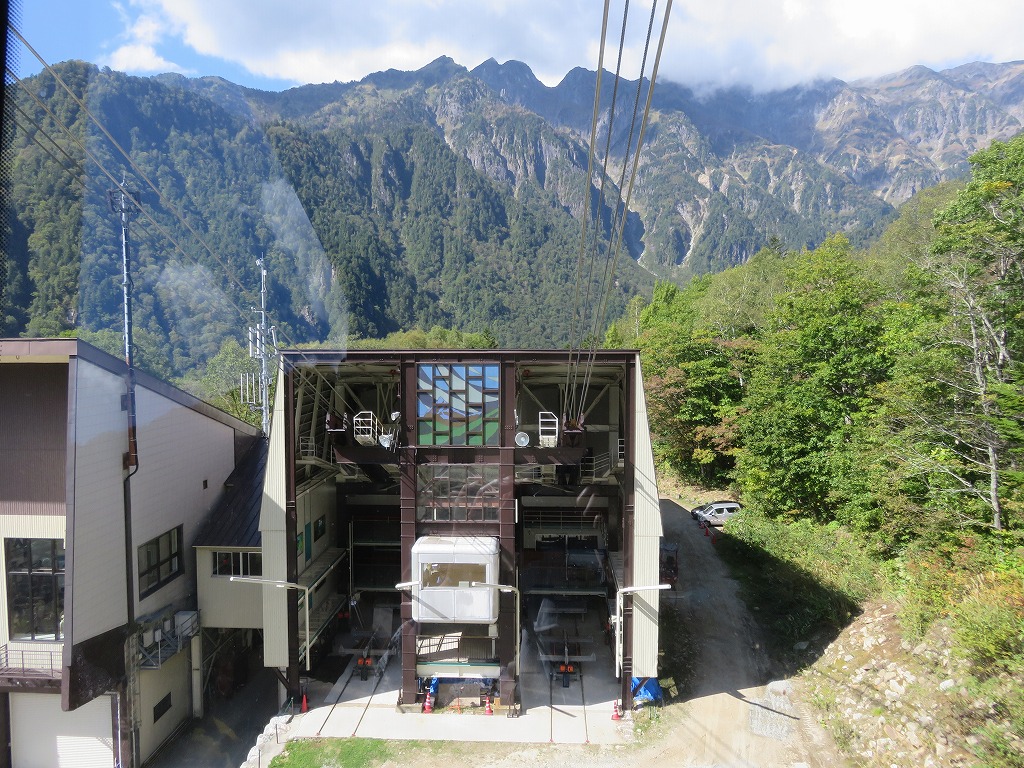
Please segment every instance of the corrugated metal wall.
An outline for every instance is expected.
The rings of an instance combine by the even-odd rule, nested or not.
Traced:
[[[127,622],[127,596],[122,455],[127,449],[127,415],[121,408],[121,396],[126,390],[123,378],[79,358],[75,366],[73,416],[75,420],[73,481],[70,531],[73,541],[67,542],[68,562],[74,574],[67,584],[66,606],[71,612],[70,639],[75,645]]]
[[[0,433],[4,437],[0,443],[0,515],[64,515],[66,500],[66,475],[68,395],[68,363],[6,363],[0,365]]]
[[[112,768],[115,764],[112,732],[110,696],[103,696],[71,712],[62,712],[60,695],[20,693],[10,693],[10,706],[12,764],[18,768]]]
[[[659,577],[659,554],[662,529],[660,506],[640,363],[637,357],[635,383],[634,446],[635,518],[633,548],[633,575],[631,586],[657,585]],[[660,592],[652,590],[633,594],[632,648],[633,652],[633,675],[637,677],[656,677],[658,670],[658,619]]]
[[[191,700],[190,685],[191,668],[189,651],[184,651],[169,659],[158,669],[140,671],[140,757],[144,763],[157,749],[191,714]],[[170,709],[162,713],[159,719],[154,721],[154,707],[168,696],[170,697]]]
[[[227,576],[213,576],[213,557],[216,548],[195,548],[198,603],[204,627],[233,628],[262,628],[263,605],[262,598],[262,589],[259,585],[231,582]]]
[[[287,580],[286,506],[286,472],[291,471],[286,462],[285,441],[285,379],[283,367],[278,371],[260,522],[263,552],[263,579]],[[266,589],[253,585],[241,585],[263,590],[264,662],[266,666],[288,667],[288,635],[287,590],[272,588]]]
[[[193,543],[198,530],[212,510],[223,489],[223,483],[234,468],[234,429],[147,388],[139,387],[137,391],[139,470],[131,479],[132,503],[132,550],[178,526],[183,525],[182,570],[183,575],[135,604],[137,614],[142,615],[160,609],[170,603],[184,604],[190,601],[195,587],[193,575],[195,571]],[[137,574],[133,582],[135,594],[139,594]]]

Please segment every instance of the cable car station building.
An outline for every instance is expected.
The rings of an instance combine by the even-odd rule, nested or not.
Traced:
[[[587,659],[586,642],[559,629],[561,617],[588,610],[600,614],[608,642],[613,644],[624,706],[630,702],[631,679],[657,676],[658,594],[658,562],[661,522],[639,359],[636,351],[602,350],[582,358],[566,351],[504,350],[284,351],[278,379],[260,517],[262,568],[256,583],[233,585],[262,597],[264,664],[279,669],[290,696],[301,697],[301,676],[346,624],[369,631],[363,641],[402,667],[401,705],[416,705],[432,680],[481,680],[505,707],[515,703],[522,648],[535,642],[542,659],[554,647],[576,659]]]

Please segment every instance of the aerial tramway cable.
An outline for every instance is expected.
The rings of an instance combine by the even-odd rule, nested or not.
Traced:
[[[650,42],[657,9],[657,0],[652,5],[636,91],[628,136],[625,147],[623,164],[618,183],[619,195],[612,221],[612,227],[609,240],[609,257],[605,263],[605,271],[602,281],[605,288],[601,301],[595,312],[594,330],[591,336],[591,348],[583,387],[584,397],[589,388],[597,342],[597,334],[606,320],[608,305],[614,278],[614,271],[622,246],[622,242],[629,212],[629,204],[632,188],[638,169],[644,129],[647,123],[651,95],[653,91],[657,70],[656,63],[648,93],[648,101],[632,166],[626,199],[623,201],[622,194],[627,170],[630,166],[629,157],[633,149],[633,140],[640,100],[642,93]],[[667,10],[661,34],[663,40],[668,18]]]
[[[588,148],[588,158],[587,173],[583,187],[583,203],[580,246],[574,285],[572,310],[570,318],[569,345],[569,354],[567,362],[566,379],[569,384],[567,390],[563,395],[563,422],[567,417],[568,412],[575,409],[575,397],[569,393],[575,391],[573,371],[578,367],[579,351],[576,342],[576,329],[580,307],[580,290],[586,251],[588,220],[591,206],[591,181],[593,173],[594,157],[600,108],[600,97],[610,0],[605,0],[604,4],[591,128],[591,136]]]
[[[626,0],[623,13],[622,31],[609,116],[601,180],[594,221],[593,243],[587,279],[585,307],[594,307],[589,316],[578,300],[583,279],[583,263],[589,239],[588,221],[590,217],[594,148],[600,111],[601,83],[608,15],[608,1],[605,5],[588,163],[579,260],[575,285],[567,370],[567,388],[563,398],[563,427],[571,425],[582,430],[586,397],[590,383],[600,330],[605,321],[614,280],[614,273],[622,245],[632,193],[637,174],[660,62],[663,52],[673,0],[667,1],[635,151],[632,145],[647,59],[657,10],[657,0],[653,3],[645,40],[643,57],[618,187],[618,194],[612,215],[606,262],[601,279],[600,299],[596,303],[590,302],[590,291],[593,284],[594,265],[600,252],[600,218],[605,199],[611,138],[614,129],[615,109],[629,4]],[[583,349],[587,327],[589,342],[586,356]],[[624,197],[622,192],[628,168],[629,178]]]

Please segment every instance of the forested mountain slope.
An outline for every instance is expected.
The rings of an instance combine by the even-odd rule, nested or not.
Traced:
[[[138,342],[156,371],[180,374],[206,361],[228,336],[240,337],[259,284],[255,259],[263,255],[270,273],[275,320],[286,343],[380,336],[405,328],[439,325],[492,334],[500,345],[558,346],[569,339],[596,73],[575,69],[555,88],[544,86],[523,63],[487,61],[471,71],[444,57],[416,72],[388,70],[356,82],[304,86],[277,94],[247,90],[217,78],[131,77],[76,61],[56,67],[74,99],[47,73],[26,79],[16,91],[11,251],[7,256],[0,320],[3,334],[54,334],[76,327],[114,333],[120,319],[120,227],[108,207],[107,192],[123,177],[140,192],[141,210],[132,223]],[[939,73],[919,68],[886,78],[849,84],[833,81],[763,95],[739,89],[703,93],[669,82],[659,83],[608,311],[615,318],[634,293],[648,294],[656,276],[679,281],[744,262],[773,236],[787,247],[813,246],[840,230],[855,244],[869,242],[913,191],[964,172],[970,151],[1017,132],[1024,117],[1024,64],[973,65]],[[618,183],[637,91],[635,82],[618,86],[609,180]],[[130,166],[86,113],[87,108],[133,160]],[[613,78],[606,74],[602,129],[607,130]],[[614,195],[598,212],[608,234]]]

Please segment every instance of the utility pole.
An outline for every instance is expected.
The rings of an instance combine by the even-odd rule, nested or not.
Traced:
[[[270,364],[277,354],[276,326],[268,326],[267,317],[267,271],[262,258],[256,261],[261,273],[261,308],[252,307],[252,311],[258,315],[258,324],[248,329],[249,349],[249,357],[258,361],[260,369],[258,374],[242,374],[240,385],[242,401],[254,410],[260,410],[262,417],[262,430],[265,435],[269,435],[270,423],[270,405],[269,398],[271,381]]]
[[[124,460],[124,469],[133,469],[132,474],[138,469],[138,451],[136,431],[137,426],[136,409],[132,300],[133,285],[131,277],[131,252],[129,230],[131,219],[139,212],[138,191],[129,189],[124,178],[118,188],[108,190],[108,201],[111,212],[118,216],[121,224],[123,309],[123,325],[124,357],[127,368],[127,377],[128,445],[128,451]]]
[[[139,469],[137,436],[136,381],[134,362],[131,262],[131,251],[129,231],[131,219],[140,211],[138,190],[129,189],[124,176],[119,187],[108,190],[108,202],[111,212],[118,216],[121,227],[124,355],[126,366],[126,392],[122,407],[128,415],[128,449],[123,458],[123,469],[127,472],[123,480],[123,511],[126,605],[127,624],[131,628],[135,619],[134,596],[134,575],[135,552],[133,547],[131,478]],[[125,677],[117,683],[118,730],[117,735],[120,764],[127,766],[136,766],[140,763],[138,731],[138,666],[137,637],[129,633],[125,640]]]

